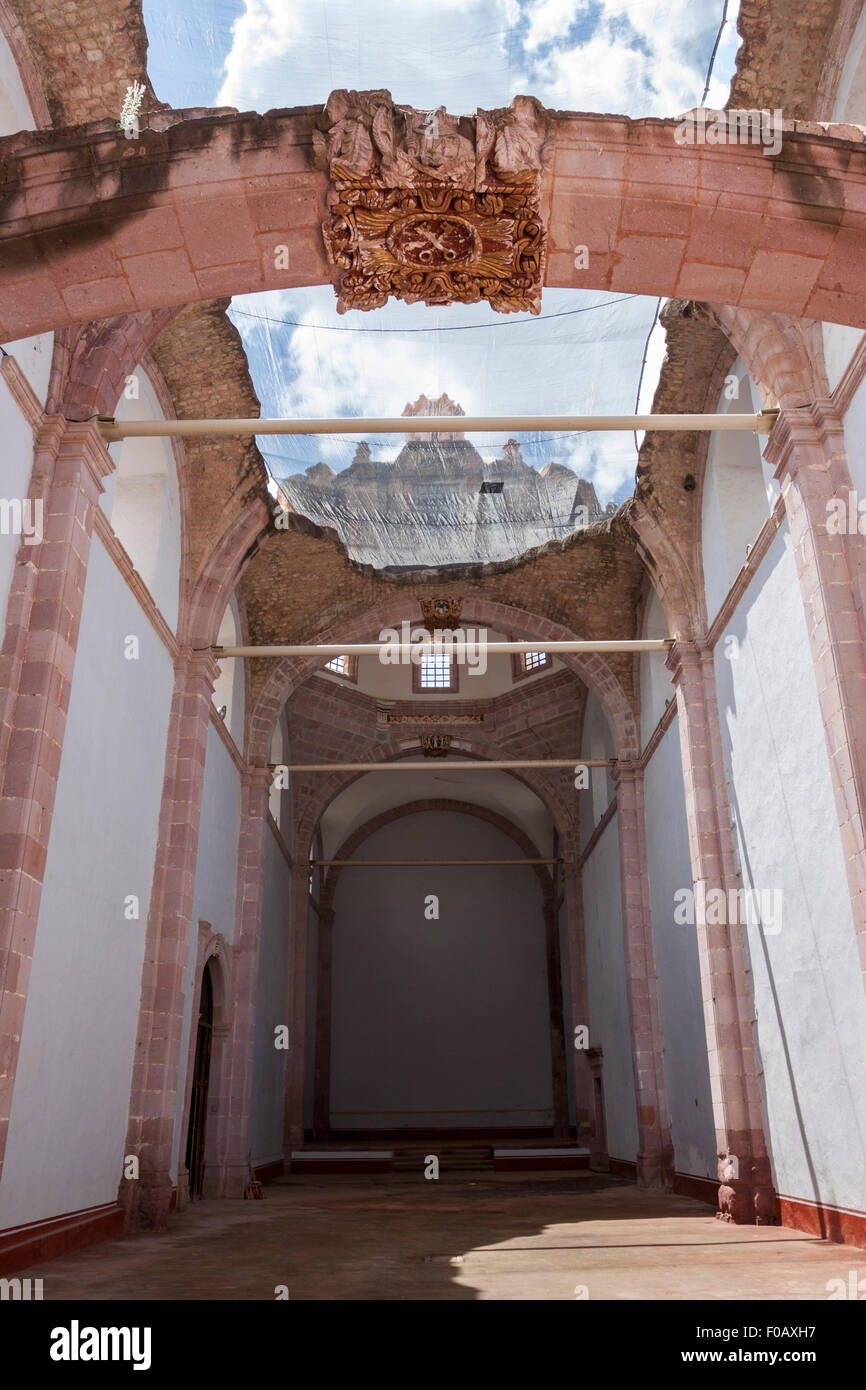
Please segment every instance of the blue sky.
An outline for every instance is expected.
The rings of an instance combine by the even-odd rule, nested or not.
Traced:
[[[507,104],[516,93],[530,92],[552,108],[669,117],[699,103],[722,12],[720,0],[377,0],[145,0],[150,76],[159,97],[177,107],[223,105],[251,111],[324,102],[334,87],[389,88],[396,101],[428,109],[444,103],[453,113]],[[232,316],[243,338],[264,415],[395,414],[420,394],[448,394],[472,413],[632,412],[644,353],[657,301],[580,291],[546,290],[540,317],[498,315],[481,304],[436,310],[392,302],[381,310],[337,316],[333,288],[328,286],[234,299]],[[631,434],[521,439],[525,457],[538,468],[553,457],[593,480],[602,501],[623,499],[632,489],[636,454]],[[351,460],[355,441],[348,438],[258,440],[275,477],[297,471],[322,458],[339,470]],[[723,105],[734,65],[736,4],[732,2],[706,105]],[[651,393],[663,353],[663,336],[657,330],[648,356],[643,399]],[[505,437],[474,440],[485,456],[494,456]],[[373,452],[391,458],[397,446],[384,439]]]

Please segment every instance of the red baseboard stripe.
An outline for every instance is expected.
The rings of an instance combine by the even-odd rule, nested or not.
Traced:
[[[285,1171],[285,1164],[282,1158],[254,1168],[254,1175],[257,1180],[264,1183],[272,1180],[282,1175]]]
[[[675,1172],[673,1180],[673,1190],[675,1194],[694,1198],[704,1202],[714,1207],[718,1207],[718,1180],[699,1176]]]
[[[829,1240],[866,1249],[866,1213],[852,1209],[847,1209],[785,1196],[778,1194],[777,1199],[777,1216],[781,1224]]]
[[[608,1171],[613,1174],[625,1177],[635,1182],[637,1178],[637,1165],[635,1161],[618,1159],[613,1157],[609,1157],[609,1167]]]
[[[123,1230],[124,1212],[116,1203],[110,1203],[11,1228],[0,1232],[0,1276],[5,1276],[27,1267],[53,1259],[84,1247],[121,1236]]]

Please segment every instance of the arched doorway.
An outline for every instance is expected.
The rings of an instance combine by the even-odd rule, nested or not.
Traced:
[[[564,1050],[558,930],[554,922],[551,890],[543,892],[537,865],[519,863],[521,848],[530,860],[537,857],[487,810],[464,803],[432,800],[410,803],[379,815],[356,833],[364,839],[327,886],[319,940],[315,1125],[316,1137],[378,1136],[457,1137],[530,1133],[563,1134],[568,1131],[568,1088]],[[353,867],[373,858],[371,871],[355,874]],[[428,860],[431,844],[444,858]]]
[[[200,997],[194,1065],[191,1091],[186,1160],[186,1165],[189,1175],[189,1198],[199,1197],[203,1194],[208,1093],[213,1032],[213,989],[209,961],[204,967]]]

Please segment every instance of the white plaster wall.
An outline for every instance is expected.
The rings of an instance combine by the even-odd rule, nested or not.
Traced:
[[[779,489],[765,468],[757,438],[749,433],[717,431],[711,434],[703,486],[701,534],[705,592],[708,620],[712,621],[747,558],[747,547],[753,544],[770,511],[771,499]],[[727,401],[724,390],[717,405],[717,413],[735,414],[750,413],[756,409],[751,383],[740,358],[736,360],[728,374],[738,380],[738,397]]]
[[[715,1135],[703,1013],[698,947],[695,927],[674,922],[675,891],[693,886],[687,829],[679,732],[676,718],[664,735],[645,771],[645,819],[654,951],[657,976],[665,1078],[677,1172],[716,1179]]]
[[[769,1132],[777,1189],[781,1194],[866,1209],[866,1001],[857,953],[827,753],[796,570],[786,525],[782,527],[729,626],[740,642],[738,659],[725,659],[721,645],[715,650],[724,757],[744,887],[783,891],[781,929],[777,934],[748,927],[759,1049],[763,1062]]]
[[[41,405],[45,405],[49,387],[53,356],[54,334],[49,332],[5,343],[4,348],[8,355],[14,357]]]
[[[169,439],[130,439],[109,447],[117,469],[107,480],[100,504],[110,520],[114,531],[172,630],[176,629],[179,607],[179,580],[181,552],[180,500],[175,456]],[[131,401],[122,395],[114,408],[118,420],[130,419],[161,420],[165,417],[153,387],[144,369],[139,367],[135,374],[139,395]]]
[[[196,922],[205,920],[230,943],[234,935],[238,844],[240,821],[240,779],[239,772],[215,728],[211,726],[208,731],[205,769],[195,882],[193,915]]]
[[[572,1017],[571,977],[569,947],[568,916],[566,904],[563,900],[557,915],[557,924],[559,936],[564,1038],[567,1069],[569,1124],[574,1128],[576,1121],[575,1055],[573,1046],[574,1028],[577,1021]]]
[[[0,31],[0,136],[14,134],[23,130],[32,130],[37,127],[12,52],[4,34]]]
[[[589,768],[589,786],[584,789],[575,789],[575,796],[579,797],[581,848],[585,847],[595,827],[601,819],[613,798],[615,788],[611,770],[607,768]],[[590,692],[587,700],[583,725],[581,754],[587,758],[609,758],[616,755],[615,741],[602,705],[594,693]]]
[[[208,730],[192,916],[190,924],[179,1071],[176,1096],[171,1175],[176,1182],[180,1143],[184,1128],[185,1085],[193,1010],[197,1011],[201,982],[195,975],[198,945],[198,926],[200,921],[208,922],[213,932],[221,934],[229,944],[234,939],[238,844],[240,820],[240,781],[238,771],[216,730],[211,724]]]
[[[269,811],[279,827],[284,824],[288,830],[291,824],[290,807],[291,786],[280,786],[273,777],[269,797]],[[283,765],[289,763],[288,748],[288,738],[286,724],[285,711],[282,711],[274,727],[269,753],[269,760],[272,764]]]
[[[99,542],[93,539],[23,1032],[0,1199],[0,1228],[114,1201],[121,1180],[147,916],[152,882],[173,676],[172,660],[141,614],[132,595]],[[140,636],[140,660],[124,660],[124,637],[132,631]],[[125,920],[125,898],[134,893],[139,899],[139,919]]]
[[[666,666],[664,652],[643,653],[640,658],[641,746],[645,747],[668,703],[674,698],[675,693],[670,672]],[[660,600],[654,589],[650,591],[645,610],[641,636],[645,639],[669,638],[668,623]]]
[[[304,1130],[308,1131],[313,1128],[315,1092],[315,1051],[317,1008],[318,950],[318,913],[313,902],[318,901],[319,889],[317,874],[313,874],[313,896],[308,897],[306,919],[307,941],[307,971],[305,1025],[305,1067],[303,1105],[302,1109]]]
[[[2,376],[0,376],[0,436],[3,442],[0,457],[0,497],[10,502],[17,499],[22,506],[28,492],[33,462],[33,441],[32,430],[17,406]],[[18,553],[23,537],[12,529],[13,522],[10,518],[8,534],[4,534],[0,521],[0,634],[5,630],[9,594]],[[38,515],[29,513],[30,522],[38,523]],[[27,518],[22,510],[20,514],[26,527]],[[27,528],[34,535],[34,526]],[[24,549],[35,550],[35,545]]]
[[[540,886],[532,869],[517,867],[344,870],[336,890],[333,953],[331,1119],[334,1127],[464,1126],[549,1126],[552,1122],[552,1087],[544,920]],[[496,858],[515,856],[514,842],[497,828],[464,814],[429,812],[406,817],[375,832],[361,847],[359,858],[443,857]],[[425,920],[424,901],[427,894],[439,895],[439,920]]]
[[[286,1051],[275,1047],[275,1027],[288,1023],[287,1006],[289,951],[290,871],[270,829],[266,835],[264,880],[256,1012],[250,1143],[254,1166],[281,1158],[283,1153]]]
[[[618,816],[614,815],[583,867],[582,882],[589,1008],[589,1045],[603,1050],[603,1079],[608,1148],[611,1157],[634,1161],[637,1154],[638,1134],[624,952],[618,834]]]
[[[218,663],[219,672],[214,689],[213,702],[218,709],[225,705],[227,709],[225,723],[238,749],[243,751],[245,722],[245,664],[242,658],[228,658]],[[232,596],[224,614],[217,637],[217,645],[230,646],[243,644],[243,634],[236,599]]]
[[[863,329],[848,325],[821,323],[826,373],[830,390],[835,390],[863,336]]]

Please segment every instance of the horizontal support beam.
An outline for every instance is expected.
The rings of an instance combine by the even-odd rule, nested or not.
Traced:
[[[362,656],[388,654],[389,658],[439,652],[456,653],[464,647],[472,652],[483,651],[487,654],[542,652],[555,654],[621,653],[668,652],[674,644],[673,638],[653,639],[546,641],[487,641],[455,629],[457,640],[439,641],[432,637],[428,641],[411,643],[374,642],[358,644],[301,644],[246,646],[213,646],[210,651],[217,660],[233,657],[283,657],[287,656],[320,657],[326,660],[338,656]]]
[[[367,860],[343,859],[317,859],[309,861],[312,866],[323,867],[346,867],[355,868],[388,867],[476,866],[531,865],[557,865],[565,862],[560,858],[512,858],[466,859],[433,858],[429,859],[389,859]]]
[[[279,769],[291,773],[332,772],[358,771],[365,772],[433,771],[446,765],[449,771],[458,770],[474,771],[589,767],[616,767],[617,759],[596,759],[576,757],[560,759],[491,761],[430,756],[423,761],[398,760],[387,762],[359,762],[304,764],[268,764],[270,769]],[[456,749],[450,751],[458,754],[461,750]]]
[[[766,410],[756,414],[670,414],[585,416],[577,415],[386,417],[337,417],[282,419],[231,418],[149,421],[100,418],[98,428],[106,445],[126,438],[220,436],[308,435],[347,434],[368,436],[389,434],[516,433],[555,431],[575,432],[646,431],[745,431],[768,436],[778,414],[778,410]]]

